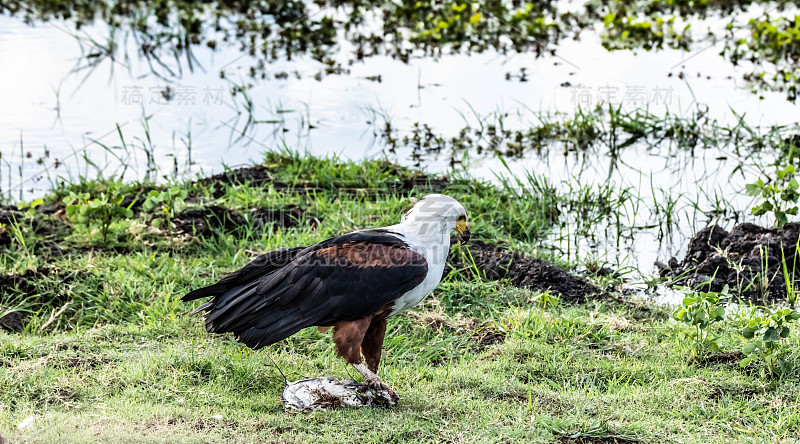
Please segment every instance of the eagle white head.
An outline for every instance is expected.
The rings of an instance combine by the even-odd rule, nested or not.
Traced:
[[[415,203],[413,207],[402,216],[401,223],[408,224],[413,224],[419,226],[421,230],[430,230],[436,233],[447,234],[455,230],[461,235],[463,241],[467,241],[470,236],[470,229],[467,223],[467,216],[465,208],[455,199],[449,196],[441,194],[430,194]]]

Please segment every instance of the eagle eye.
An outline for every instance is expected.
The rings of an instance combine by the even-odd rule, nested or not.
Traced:
[[[458,216],[457,221],[466,221],[466,215],[462,214],[463,215]]]

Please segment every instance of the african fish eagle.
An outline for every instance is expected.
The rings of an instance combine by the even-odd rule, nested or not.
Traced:
[[[380,390],[387,390],[396,401],[396,396],[377,375],[388,318],[411,308],[432,292],[441,280],[450,245],[450,233],[455,229],[465,241],[470,235],[465,208],[456,200],[446,195],[432,194],[415,203],[398,224],[382,228],[361,230],[329,239],[310,246],[274,250],[260,256],[244,267],[228,275],[213,285],[192,291],[183,297],[183,302],[211,296],[210,300],[196,309],[192,314],[205,310],[207,331],[217,333],[232,332],[239,341],[255,350],[282,340],[306,327],[334,328],[333,339],[337,353],[362,374],[368,386]]]

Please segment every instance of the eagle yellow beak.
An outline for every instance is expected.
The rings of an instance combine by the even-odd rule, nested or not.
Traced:
[[[462,244],[466,243],[470,239],[471,233],[470,229],[467,225],[466,220],[458,220],[456,224],[456,230],[461,236]]]

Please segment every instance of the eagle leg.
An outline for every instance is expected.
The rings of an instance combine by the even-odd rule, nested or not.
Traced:
[[[340,321],[335,324],[333,339],[338,353],[364,377],[366,385],[379,391],[387,391],[393,402],[397,402],[399,398],[380,378],[377,374],[362,363],[361,349],[372,320],[372,316],[352,321]],[[374,353],[370,353],[369,358],[376,368],[380,359],[380,346],[376,359]],[[385,318],[381,327],[379,321],[372,333],[385,333]],[[383,334],[380,334],[380,345],[373,341],[367,341],[368,348],[377,345],[382,346]]]
[[[333,338],[338,354],[345,359],[347,363],[355,365],[362,363],[361,350],[361,346],[371,321],[370,317],[359,319],[352,321],[340,321],[335,324]]]
[[[381,359],[382,349],[387,325],[387,321],[384,317],[383,319],[373,319],[364,337],[361,347],[361,351],[366,362],[368,368],[372,373],[377,373]]]

